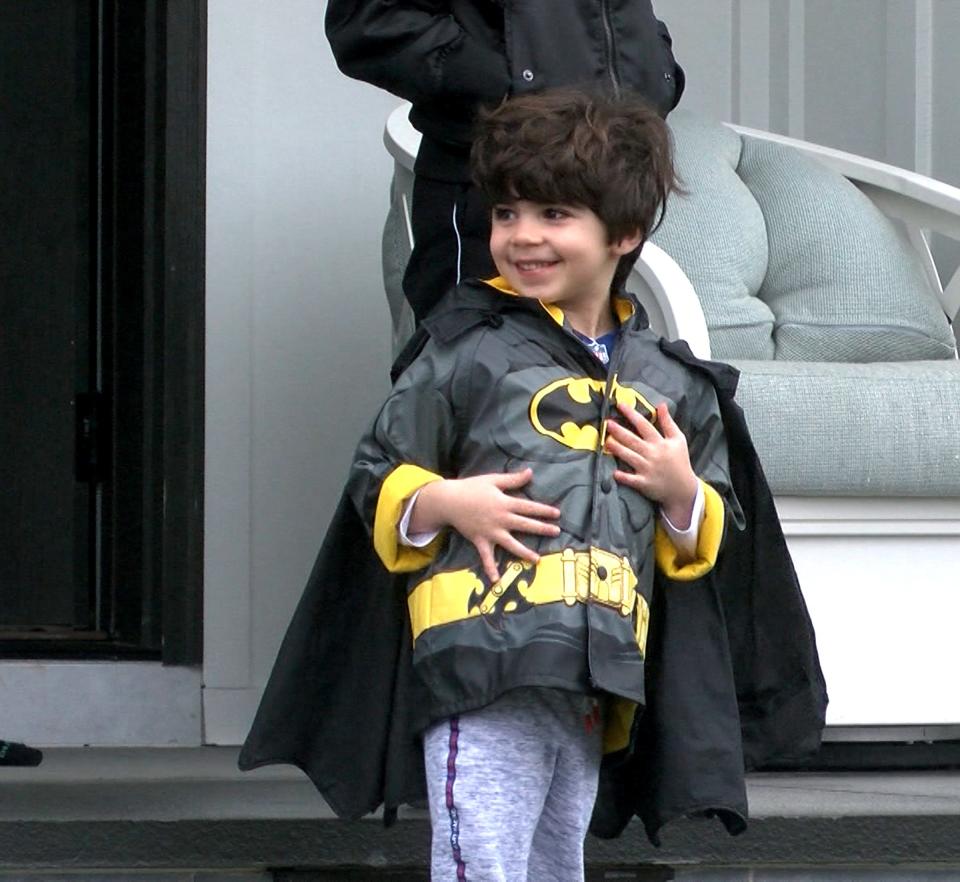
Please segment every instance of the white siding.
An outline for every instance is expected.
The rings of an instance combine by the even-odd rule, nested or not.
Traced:
[[[349,80],[338,72],[323,33],[324,5],[313,0],[210,0],[208,21],[207,304],[205,591],[205,720],[207,741],[225,743],[242,736],[335,504],[355,440],[388,387],[389,319],[380,279],[380,237],[391,167],[381,143],[382,122],[396,100],[372,87]]]

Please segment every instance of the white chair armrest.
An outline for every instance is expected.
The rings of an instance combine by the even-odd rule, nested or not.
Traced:
[[[855,183],[872,198],[879,191],[884,193],[891,211],[884,211],[889,215],[960,240],[960,188],[915,172],[844,151],[772,133],[731,124],[726,124],[745,138],[777,143],[791,148],[834,169]]]
[[[960,300],[960,268],[954,274],[951,281],[944,290],[941,302],[947,315],[950,319],[954,326],[954,332],[960,342]]]
[[[647,241],[636,264],[627,281],[627,288],[634,292],[647,312],[653,329],[668,339],[682,339],[686,341],[695,355],[706,360],[710,358],[710,343],[704,313],[691,282],[680,267],[667,253],[652,242]]]
[[[411,107],[410,103],[405,102],[393,110],[389,115],[386,122],[383,135],[383,141],[384,145],[397,164],[412,173],[421,138],[420,134],[409,122],[408,114]]]

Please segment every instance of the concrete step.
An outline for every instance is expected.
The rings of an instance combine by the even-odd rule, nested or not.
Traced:
[[[182,749],[54,749],[46,751],[43,764],[35,768],[0,767],[0,871],[81,870],[87,868],[253,872],[276,869],[367,873],[371,881],[387,870],[417,879],[427,866],[429,827],[425,813],[406,809],[395,826],[385,830],[377,817],[353,823],[337,820],[307,779],[297,770],[279,765],[241,774],[235,767],[237,748],[206,747]],[[615,841],[587,840],[587,859],[592,872],[633,874],[672,870],[680,880],[686,871],[735,873],[734,867],[767,868],[765,872],[838,867],[916,868],[909,879],[927,878],[916,873],[949,870],[960,880],[960,771],[894,772],[880,773],[765,773],[748,777],[752,820],[746,834],[730,838],[717,821],[683,820],[666,827],[661,849],[651,848],[637,823]],[[776,875],[777,882],[794,882],[794,877]]]

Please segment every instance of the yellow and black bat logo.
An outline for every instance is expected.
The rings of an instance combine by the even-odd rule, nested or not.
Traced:
[[[595,451],[601,443],[600,415],[607,381],[585,377],[567,377],[552,382],[538,390],[532,397],[529,410],[530,421],[537,432],[575,450]],[[651,422],[656,422],[656,409],[642,394],[628,386],[621,385],[615,375],[611,383],[610,396],[613,403],[625,403],[644,413]],[[609,417],[616,420],[618,413],[613,409]]]

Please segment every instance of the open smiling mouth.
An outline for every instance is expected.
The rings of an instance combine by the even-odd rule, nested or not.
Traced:
[[[547,269],[556,265],[560,261],[541,261],[515,261],[514,264],[519,271],[524,272],[534,272],[540,270]]]

